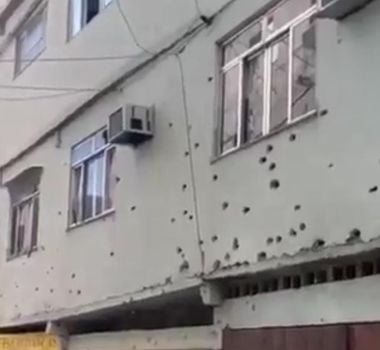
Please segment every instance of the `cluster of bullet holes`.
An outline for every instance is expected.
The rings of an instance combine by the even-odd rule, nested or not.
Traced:
[[[274,238],[272,237],[268,237],[266,243],[268,244],[266,245],[271,245],[275,242],[277,243],[281,243],[282,241],[282,236],[279,235]]]
[[[226,291],[226,298],[230,299],[259,294],[279,291],[293,289],[298,289],[324,283],[332,283],[347,280],[351,280],[370,276],[380,274],[380,256],[361,256],[363,257],[349,260],[342,258],[338,258],[321,266],[306,263],[293,268],[280,271],[274,275],[261,276],[259,279],[253,276],[248,279],[236,281],[231,281]]]
[[[240,246],[238,238],[235,237],[233,240],[232,246],[233,250],[238,250]]]

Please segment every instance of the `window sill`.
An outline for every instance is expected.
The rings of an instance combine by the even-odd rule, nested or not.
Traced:
[[[32,248],[28,251],[24,251],[19,253],[13,254],[7,254],[6,261],[9,262],[15,260],[19,258],[25,257],[29,258],[32,254],[38,251],[38,247],[37,246]]]
[[[244,144],[239,147],[234,148],[229,150],[222,154],[215,156],[211,158],[210,163],[213,164],[235,153],[248,148],[259,143],[271,138],[276,135],[284,131],[292,128],[299,125],[299,124],[307,122],[317,117],[322,116],[323,113],[318,113],[318,111],[313,111],[303,116],[298,118],[290,123],[267,134]]]
[[[81,222],[67,227],[66,231],[69,232],[78,228],[94,222],[105,218],[114,214],[115,213],[115,209],[112,208],[98,215]]]

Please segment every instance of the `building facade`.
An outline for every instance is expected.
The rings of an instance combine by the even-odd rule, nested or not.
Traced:
[[[2,334],[51,332],[60,337],[64,348],[186,349],[279,348],[377,349],[380,337],[377,289],[380,284],[379,198],[379,166],[376,110],[379,73],[377,68],[380,2],[365,0],[328,1],[302,0],[164,0],[156,1],[144,0],[7,0],[0,13],[0,109],[3,122],[0,131],[1,190],[0,195],[0,327]]]

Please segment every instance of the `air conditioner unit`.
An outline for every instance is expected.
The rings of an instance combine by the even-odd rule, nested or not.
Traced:
[[[154,134],[154,107],[148,107],[133,105],[125,105],[110,115],[108,122],[108,134],[109,142],[119,144],[123,144],[138,145],[152,138]]]
[[[318,16],[324,18],[341,19],[350,14],[363,7],[367,4],[374,0],[320,0],[321,4],[321,9]]]

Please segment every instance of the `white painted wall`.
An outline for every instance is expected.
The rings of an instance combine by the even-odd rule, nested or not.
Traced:
[[[179,71],[175,57],[166,57],[125,83],[122,89],[109,94],[62,130],[62,145],[57,149],[54,136],[4,171],[4,181],[32,165],[44,166],[41,191],[40,249],[29,258],[25,257],[6,262],[5,253],[7,242],[9,202],[4,190],[0,199],[0,230],[3,234],[0,244],[0,269],[2,276],[0,307],[0,324],[11,324],[66,315],[140,297],[198,284],[201,265],[195,222],[182,212],[194,213],[188,158],[184,154],[187,149],[186,132]],[[375,239],[380,228],[377,208],[380,204],[378,193],[368,193],[369,188],[378,184],[380,174],[377,108],[378,64],[374,58],[378,56],[380,2],[376,2],[338,25],[331,21],[318,21],[318,96],[321,109],[328,109],[328,115],[298,125],[265,141],[211,164],[215,84],[215,54],[215,42],[246,18],[256,12],[266,1],[238,0],[193,40],[182,54],[191,128],[191,133],[203,247],[206,253],[206,273],[211,271],[217,259],[222,266],[242,262],[257,266],[257,254],[264,251],[272,258],[299,252],[301,248],[310,247],[316,239],[324,239],[328,246],[344,243],[351,229],[360,228],[364,242]],[[107,116],[123,103],[155,104],[157,112],[157,131],[154,140],[137,149],[119,148],[116,157],[116,175],[122,179],[117,186],[114,215],[67,232],[70,147],[105,124]],[[129,38],[112,5],[71,42],[64,45],[64,18],[60,2],[50,2],[49,11],[57,20],[50,32],[52,47],[45,55],[80,55],[121,54],[120,40]],[[0,105],[2,118],[8,118],[0,140],[7,148],[1,148],[5,159],[26,144],[45,127],[70,111],[83,96],[60,100]],[[192,2],[167,1],[167,7],[152,1],[144,7],[138,0],[124,3],[135,20],[135,32],[150,49],[158,42],[164,42],[196,19]],[[68,69],[35,63],[13,82],[19,84],[77,84],[97,86],[121,69],[121,65],[99,64],[96,69],[89,64],[70,65]],[[182,259],[176,252],[178,246],[183,249],[191,268],[185,273],[178,272]],[[217,8],[222,1],[200,1],[206,12]],[[269,143],[274,147],[265,165],[258,164]],[[137,21],[137,14],[148,14],[147,7],[154,15],[150,21]],[[282,236],[281,244],[266,245],[267,237]],[[269,189],[269,181],[277,178],[282,186],[276,191]],[[14,130],[21,125],[23,129],[14,143]],[[266,168],[273,160],[278,167],[272,173]],[[292,226],[299,234],[295,238],[287,235]],[[289,133],[296,133],[296,142],[288,142]],[[252,208],[248,215],[242,215],[243,206]],[[238,237],[239,247],[233,251],[233,239]],[[11,80],[10,69],[0,76]],[[306,224],[305,232],[297,229],[302,222]],[[222,210],[223,201],[229,202],[229,209]],[[174,283],[165,285],[165,280],[170,276]],[[301,211],[293,211],[296,204],[302,205]],[[230,262],[224,259],[226,252],[232,256]],[[157,285],[154,289],[146,291],[143,287]],[[218,181],[211,180],[215,173],[219,176]],[[181,191],[185,182],[189,190]],[[129,211],[134,204],[137,210]]]

